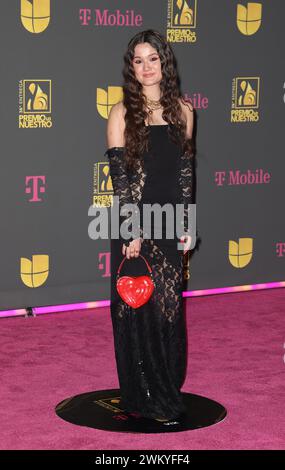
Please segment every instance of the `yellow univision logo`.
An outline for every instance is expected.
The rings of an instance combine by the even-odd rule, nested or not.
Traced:
[[[229,260],[233,267],[242,268],[248,265],[252,258],[253,254],[253,238],[239,238],[238,242],[233,240],[229,240]]]
[[[50,0],[21,0],[21,21],[26,30],[32,33],[41,33],[46,29],[49,24],[50,20]]]
[[[21,278],[23,282],[27,287],[34,288],[41,286],[45,283],[49,273],[49,255],[33,255],[31,260],[27,258],[22,257],[20,260],[20,272]]]
[[[249,2],[246,6],[239,4],[237,6],[237,26],[240,32],[245,35],[252,35],[256,33],[260,27],[261,23],[262,11],[262,4],[258,3]]]
[[[113,105],[123,100],[123,91],[122,87],[116,86],[109,86],[107,92],[105,89],[99,88],[97,90],[96,103],[97,101],[97,109],[102,118],[108,119],[109,114],[111,109]]]

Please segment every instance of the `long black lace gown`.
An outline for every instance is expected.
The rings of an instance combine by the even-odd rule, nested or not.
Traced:
[[[111,239],[111,313],[117,369],[121,395],[121,406],[128,412],[138,412],[144,417],[173,419],[178,417],[186,410],[180,390],[185,378],[187,363],[187,346],[186,325],[182,300],[183,278],[183,251],[177,249],[178,236],[173,239],[156,239],[151,232],[152,238],[142,240],[141,253],[147,260],[152,268],[155,290],[147,303],[137,309],[129,308],[116,292],[116,276],[119,265],[123,258],[122,251],[123,239]],[[120,204],[132,202],[137,203],[142,216],[142,204],[147,203],[192,203],[192,168],[190,158],[187,154],[182,154],[180,146],[171,141],[167,131],[168,125],[149,125],[150,150],[143,155],[143,166],[138,159],[134,172],[127,171],[123,156],[123,147],[113,147],[107,150],[114,193],[120,198]],[[147,273],[145,262],[139,257],[125,260],[120,274],[135,276]],[[187,230],[187,218],[183,217],[182,223]],[[165,219],[162,219],[163,234],[165,235]]]

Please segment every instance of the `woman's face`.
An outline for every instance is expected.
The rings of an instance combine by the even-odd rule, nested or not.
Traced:
[[[156,84],[160,82],[162,78],[161,63],[159,55],[156,49],[152,47],[149,43],[145,42],[137,45],[134,50],[133,66],[136,78],[143,86],[148,86]]]

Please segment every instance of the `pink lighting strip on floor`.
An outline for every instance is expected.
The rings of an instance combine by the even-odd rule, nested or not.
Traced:
[[[183,291],[183,297],[191,297],[205,295],[219,294],[236,292],[240,292],[256,290],[269,289],[276,288],[285,287],[285,281],[277,281],[279,282],[274,282],[255,284],[250,285],[236,286],[216,288],[200,290],[192,291]]]
[[[24,309],[15,309],[11,310],[4,310],[0,311],[0,318],[3,317],[8,317],[21,316],[26,314],[26,310]]]
[[[263,283],[250,285],[238,286],[225,287],[209,289],[205,289],[192,291],[183,291],[183,297],[192,297],[208,295],[228,293],[249,291],[256,290],[268,289],[285,287],[285,281],[278,281],[280,282]],[[52,313],[68,311],[81,310],[93,308],[104,307],[110,306],[110,300],[104,300],[102,301],[86,302],[70,304],[66,304],[33,308],[33,313],[36,314]],[[3,317],[22,316],[27,314],[25,309],[14,309],[12,310],[4,310],[0,311],[0,318]]]

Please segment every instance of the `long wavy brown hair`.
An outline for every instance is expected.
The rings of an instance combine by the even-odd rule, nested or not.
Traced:
[[[142,90],[142,85],[136,78],[132,63],[134,56],[134,51],[137,44],[148,42],[157,52],[161,60],[162,79],[160,83],[161,97],[160,101],[163,109],[162,118],[169,123],[168,130],[170,139],[181,146],[182,153],[187,152],[193,157],[194,149],[193,139],[185,138],[186,124],[182,116],[182,110],[179,102],[179,98],[183,98],[180,91],[176,60],[173,51],[163,35],[153,29],[149,29],[138,33],[129,41],[124,57],[123,78],[123,103],[126,109],[125,118],[125,157],[128,166],[132,168],[136,159],[141,157],[144,151],[148,151],[148,139],[149,129],[144,124],[148,114],[145,107],[146,100]]]

